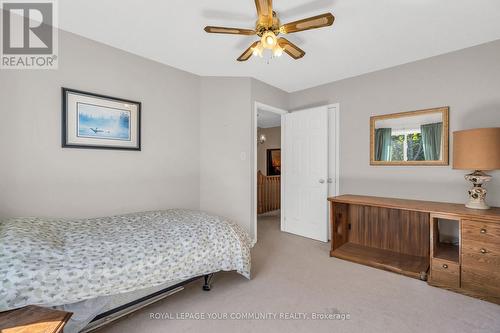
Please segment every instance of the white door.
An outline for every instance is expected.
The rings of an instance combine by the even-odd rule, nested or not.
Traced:
[[[320,107],[286,114],[283,121],[284,141],[283,154],[283,189],[284,193],[283,212],[283,231],[326,242],[328,241],[328,207],[327,203],[328,189],[328,107]]]

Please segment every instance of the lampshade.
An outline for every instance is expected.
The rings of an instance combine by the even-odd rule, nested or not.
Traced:
[[[453,169],[479,170],[483,170],[481,171],[500,169],[500,127],[496,128],[485,128],[457,131],[453,133]]]

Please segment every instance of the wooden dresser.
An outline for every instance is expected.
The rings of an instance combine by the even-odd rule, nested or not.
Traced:
[[[339,258],[387,270],[415,278],[427,280],[429,284],[500,304],[500,208],[493,208],[485,211],[468,209],[463,204],[457,204],[351,195],[344,195],[330,198],[331,234],[332,245],[330,255]],[[452,242],[448,242],[444,230],[456,230],[456,239]]]

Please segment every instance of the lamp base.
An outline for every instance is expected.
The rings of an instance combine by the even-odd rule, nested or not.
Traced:
[[[469,201],[466,205],[467,208],[485,210],[490,209],[490,207],[486,204],[485,199],[487,194],[487,190],[482,186],[486,183],[490,181],[492,177],[481,171],[475,171],[475,172],[465,176],[465,179],[473,183],[473,188],[468,191]]]

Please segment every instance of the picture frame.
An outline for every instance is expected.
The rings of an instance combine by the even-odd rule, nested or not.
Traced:
[[[374,116],[370,117],[370,166],[449,166],[449,117],[450,107],[447,106],[433,108],[420,110],[381,115]],[[440,123],[440,144],[434,149],[438,158],[434,160],[428,158],[411,160],[405,158],[397,160],[392,158],[379,158],[377,152],[378,142],[376,133],[379,129],[379,124],[384,123],[388,128],[387,124],[392,123],[398,123],[401,128],[409,129],[422,126],[416,126],[412,123],[417,119],[419,119],[425,127],[430,125],[427,123]],[[407,152],[402,152],[402,155],[408,155],[409,145],[403,142],[402,147]],[[402,135],[399,132],[396,136],[405,137],[404,141],[407,140],[408,135]],[[439,120],[425,121],[431,119],[437,115]],[[424,136],[420,135],[420,140],[424,141]],[[418,148],[418,145],[412,145]],[[412,136],[415,140],[415,135]],[[394,151],[394,148],[389,151]],[[394,133],[391,128],[391,132]],[[392,153],[387,155],[393,155]]]
[[[281,174],[281,149],[267,149],[267,158],[266,162],[267,172],[267,176],[280,176]]]
[[[141,102],[62,87],[62,148],[134,150],[141,151]]]

